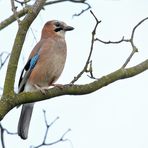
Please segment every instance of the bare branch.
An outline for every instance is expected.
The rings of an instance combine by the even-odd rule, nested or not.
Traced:
[[[131,35],[131,39],[130,37],[129,41],[132,47],[132,51],[128,58],[127,58],[125,62],[121,68],[125,68],[130,61],[133,56],[137,51],[138,53],[138,49],[135,45],[133,39],[134,41],[134,35],[136,30],[142,23],[148,19],[148,17],[145,18],[138,23],[133,29]]]
[[[1,131],[0,129],[1,137],[1,142],[2,148],[5,148],[4,137],[4,130],[1,125],[0,123],[0,127]]]
[[[134,34],[136,30],[142,23],[148,19],[148,17],[147,17],[143,19],[133,28],[131,36],[132,41],[134,38]]]
[[[91,43],[90,52],[85,65],[82,71],[75,77],[74,78],[70,83],[73,84],[82,76],[84,72],[87,72],[87,68],[90,62],[90,60],[92,53],[94,45],[94,41],[97,27],[99,23],[100,23],[102,22],[98,20],[94,13],[90,10],[91,13],[95,19],[96,23],[94,28],[92,32],[92,36]]]
[[[15,10],[15,14],[12,15],[8,18],[4,20],[0,23],[0,30],[4,29],[6,27],[18,19],[15,18],[21,18],[21,17],[26,15],[32,6],[26,5],[25,6],[22,10],[18,11]],[[86,0],[58,0],[54,1],[50,1],[45,3],[44,6],[55,4],[62,2],[67,2],[67,1],[71,2],[76,3],[86,4],[88,6],[85,10],[85,11],[83,10],[78,14],[82,14],[84,12],[90,8],[88,7],[92,7],[90,6],[89,5],[89,4],[84,1]],[[18,0],[14,0],[17,2],[21,4],[21,5],[28,4],[26,3],[30,2],[30,0],[26,0],[22,2]],[[43,7],[42,8],[43,10]]]
[[[92,60],[90,60],[90,62],[88,66],[87,67],[87,71],[85,71],[91,75],[87,75],[89,78],[94,79],[98,79],[94,77],[93,72],[92,64]]]
[[[44,115],[44,119],[46,127],[46,129],[44,137],[42,143],[37,146],[30,146],[33,148],[38,148],[44,146],[50,146],[54,144],[56,144],[60,142],[66,141],[70,141],[68,139],[64,139],[65,135],[70,131],[72,130],[69,129],[65,132],[64,133],[59,139],[53,142],[48,143],[46,142],[47,138],[48,132],[50,128],[59,118],[60,117],[55,118],[50,124],[48,124],[46,115],[46,111],[44,109],[43,111]]]
[[[60,118],[58,117],[57,117],[49,124],[48,124],[46,115],[46,111],[44,109],[43,111],[44,115],[44,119],[46,127],[45,135],[44,136],[42,144],[45,144],[46,138],[47,140],[47,135],[50,127]]]
[[[78,13],[73,15],[73,18],[75,16],[79,16],[91,8],[90,4],[85,2],[84,4],[88,6],[86,8],[81,10],[82,11]]]
[[[37,44],[37,39],[32,28],[30,26],[30,29],[34,39],[36,42]]]
[[[126,60],[125,62],[121,68],[125,68],[126,66],[129,62],[135,53],[135,51],[133,49],[131,53],[129,56]]]
[[[45,6],[48,5],[54,4],[62,2],[67,2],[65,1],[76,3],[85,4],[87,7],[77,14],[74,14],[73,17],[75,16],[79,16],[83,13],[90,9],[91,8],[90,4],[85,1],[87,0],[56,0],[58,1],[53,1],[47,2],[46,1]]]
[[[16,135],[18,133],[11,132],[7,130],[7,129],[3,127],[1,123],[0,124],[0,128],[1,136],[1,140],[2,148],[5,148],[4,136],[4,132],[5,132],[10,135]]]
[[[15,5],[14,0],[11,0],[11,4],[12,10],[14,14],[16,21],[17,19],[18,25],[20,22],[20,20],[17,14],[17,10],[16,12],[17,8]]]
[[[131,39],[124,39],[124,35],[121,40],[117,41],[109,41],[111,40],[107,41],[104,41],[98,38],[95,39],[95,41],[98,41],[105,44],[116,44],[124,42],[126,42],[130,43],[132,47],[132,51],[129,56],[124,63],[121,68],[125,68],[130,61],[133,56],[137,51],[138,53],[138,49],[135,45],[133,39],[134,41],[134,35],[136,30],[142,23],[148,19],[148,17],[147,17],[143,19],[137,24],[135,26],[132,30],[132,32],[130,38]]]
[[[129,42],[129,40],[125,39],[124,40],[124,36],[120,39],[122,40],[116,41],[109,41],[111,40],[107,41],[104,41],[98,38],[95,39],[95,41],[98,41],[105,44],[117,44],[123,42]]]
[[[17,94],[15,94],[11,95],[12,93],[6,93],[10,95],[2,96],[0,102],[0,120],[2,120],[7,113],[13,108],[16,106],[26,103],[32,103],[34,102],[52,99],[55,97],[61,96],[64,95],[80,95],[89,94],[98,90],[116,81],[123,79],[129,78],[137,75],[147,70],[148,70],[148,59],[144,61],[135,66],[128,68],[122,69],[124,68],[119,69],[115,71],[92,82],[84,85],[63,85],[63,87],[64,88],[60,89],[56,87],[52,88],[47,91],[45,96],[41,91],[33,92],[24,92]]]
[[[48,5],[54,4],[62,2],[67,2],[80,3],[85,3],[86,0],[57,0],[55,1],[50,1],[45,3],[45,6]]]
[[[50,146],[56,144],[60,142],[71,141],[68,139],[64,139],[65,135],[72,130],[70,129],[68,129],[68,130],[64,132],[65,133],[61,136],[62,137],[57,140],[53,142],[49,143],[44,143],[43,145],[35,147],[36,148],[38,148],[42,146]]]
[[[19,25],[18,32],[17,32],[13,47],[10,58],[7,69],[6,77],[5,79],[3,95],[7,95],[11,92],[13,95],[14,91],[14,85],[16,72],[19,59],[23,44],[28,30],[30,26],[33,21],[37,16],[40,11],[45,3],[46,0],[36,0],[36,1],[33,6],[29,9],[31,10],[24,18]]]
[[[12,15],[6,19],[4,21],[0,22],[0,30],[4,29],[6,27],[15,21],[16,21],[16,18],[14,14]],[[31,7],[32,6],[28,6],[26,7],[21,10],[17,12],[16,11],[16,15],[20,18],[26,14],[27,14],[29,10]]]
[[[3,51],[0,55],[0,71],[2,67],[3,67],[10,55],[10,53],[4,52]],[[2,60],[2,56],[5,54],[7,54],[7,55],[4,60]]]
[[[22,7],[25,3],[25,5],[32,0],[23,0],[25,1],[14,0],[18,3],[21,4]]]

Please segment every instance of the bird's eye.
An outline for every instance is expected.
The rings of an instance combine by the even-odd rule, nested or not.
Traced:
[[[60,27],[60,23],[58,22],[56,22],[55,25],[56,27]]]

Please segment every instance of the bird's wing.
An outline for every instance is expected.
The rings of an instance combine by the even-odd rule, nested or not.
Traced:
[[[41,43],[39,42],[32,51],[29,57],[29,59],[25,66],[24,67],[21,73],[21,75],[19,80],[18,89],[19,87],[18,92],[18,93],[22,92],[24,89],[26,83],[31,73],[37,62],[39,58],[39,51],[41,47]]]
[[[22,92],[24,89],[24,87],[31,73],[37,62],[39,58],[39,54],[37,53],[30,59],[29,59],[22,71],[21,74],[19,81],[19,88],[18,92]]]

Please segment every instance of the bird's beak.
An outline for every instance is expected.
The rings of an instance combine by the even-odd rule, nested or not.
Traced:
[[[66,31],[70,31],[75,29],[71,26],[65,26],[64,29]]]

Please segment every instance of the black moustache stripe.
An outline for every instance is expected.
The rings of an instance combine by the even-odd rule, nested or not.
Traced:
[[[53,31],[57,32],[63,30],[63,28],[59,27],[61,28],[57,28]]]

